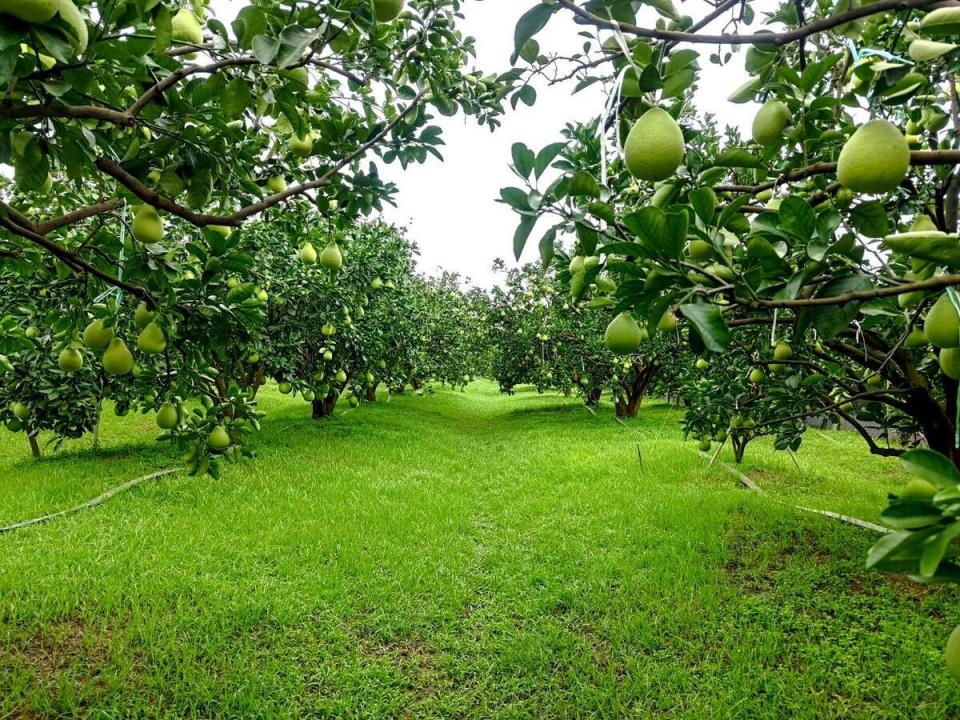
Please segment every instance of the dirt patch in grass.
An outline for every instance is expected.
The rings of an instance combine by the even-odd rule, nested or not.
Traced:
[[[109,625],[94,625],[74,615],[48,622],[41,629],[14,637],[13,641],[0,654],[0,661],[9,671],[29,677],[32,685],[63,688],[66,683],[72,685],[77,692],[102,689],[105,685],[105,671],[114,655],[115,643],[115,630]]]
[[[836,549],[827,546],[822,536],[813,528],[793,524],[779,523],[760,529],[750,527],[748,514],[739,507],[734,520],[728,527],[726,534],[729,556],[722,568],[730,584],[752,594],[761,595],[776,591],[781,584],[783,575],[799,564],[818,567],[850,559],[843,554],[838,555]]]
[[[363,633],[356,634],[361,653],[372,663],[390,665],[407,679],[407,689],[419,700],[426,700],[437,695],[441,689],[450,685],[450,681],[440,664],[434,650],[420,637],[406,636],[388,639],[376,637]]]

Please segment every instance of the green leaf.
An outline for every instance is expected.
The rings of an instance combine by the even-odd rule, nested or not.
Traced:
[[[263,64],[270,64],[275,59],[280,48],[280,43],[279,39],[260,34],[255,36],[252,41],[252,49],[258,61]]]
[[[515,28],[514,37],[514,52],[510,62],[515,64],[527,42],[533,38],[537,33],[545,27],[553,13],[560,6],[539,3],[526,12],[519,20]]]
[[[800,240],[807,241],[812,237],[816,229],[816,215],[813,209],[807,201],[795,196],[789,196],[783,199],[779,209],[780,227],[784,230]]]
[[[662,95],[664,99],[680,97],[686,89],[690,87],[696,79],[695,71],[689,67],[684,69],[670,75],[665,79],[663,86]]]
[[[601,189],[596,179],[588,172],[582,170],[575,173],[570,182],[568,193],[572,196],[580,196],[599,197],[601,193]]]
[[[516,210],[521,211],[529,211],[530,209],[527,193],[520,188],[510,187],[501,189],[500,193],[502,201],[509,205]]]
[[[909,451],[899,458],[901,466],[912,475],[930,482],[940,489],[945,489],[957,486],[960,482],[960,473],[950,460],[943,455],[932,450],[920,448]]]
[[[558,142],[547,146],[540,151],[537,155],[535,165],[535,175],[539,178],[556,158],[562,150],[566,147],[566,143],[562,142]]]
[[[527,241],[538,219],[538,216],[523,216],[514,235],[513,245],[515,258],[519,261],[525,247]]]
[[[513,143],[512,150],[512,155],[514,167],[519,175],[526,179],[534,169],[535,161],[535,154],[522,142]]]
[[[927,578],[933,578],[949,546],[960,534],[960,522],[955,522],[933,538],[931,542],[925,545],[921,556],[918,568],[920,575]]]
[[[713,220],[717,203],[717,196],[711,187],[701,187],[688,194],[689,201],[698,217],[707,225]]]
[[[710,303],[698,303],[680,305],[680,312],[690,321],[706,348],[713,352],[722,352],[726,350],[730,341],[730,333],[718,306]]]
[[[623,217],[623,223],[632,232],[651,246],[658,248],[663,246],[666,232],[666,216],[659,208],[647,207]]]
[[[308,45],[318,37],[318,33],[293,25],[286,28],[281,32],[279,40],[280,48],[277,57],[277,65],[281,68],[289,67],[299,61]]]
[[[889,224],[886,211],[881,202],[872,201],[859,204],[851,210],[851,222],[856,230],[867,237],[876,238],[883,237],[889,233]]]
[[[253,40],[256,36],[265,34],[268,28],[267,19],[262,9],[252,5],[248,5],[241,10],[231,25],[240,48],[251,48]]]
[[[867,569],[878,567],[882,563],[895,555],[901,554],[905,551],[920,544],[935,531],[935,528],[920,532],[903,531],[886,535],[872,546],[867,555],[866,564]]]
[[[544,234],[539,244],[539,250],[541,259],[541,263],[544,268],[549,267],[555,255],[555,244],[557,233],[557,228],[553,227]]]

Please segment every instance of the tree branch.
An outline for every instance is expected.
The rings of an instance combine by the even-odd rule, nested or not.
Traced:
[[[557,0],[559,5],[570,10],[581,24],[589,24],[602,29],[615,30],[618,26],[621,32],[640,37],[694,44],[782,46],[861,18],[890,11],[920,8],[935,4],[942,0],[882,0],[835,15],[823,18],[802,27],[780,33],[730,34],[709,35],[692,32],[663,30],[644,28],[633,24],[607,20],[580,7],[571,0]]]
[[[731,184],[714,186],[714,192],[722,192],[741,193],[754,195],[765,190],[772,189],[784,184],[818,175],[836,173],[837,163],[833,162],[821,162],[787,171],[776,179],[753,185],[739,185]],[[954,165],[960,164],[960,150],[926,150],[922,151],[911,151],[910,156],[910,165],[915,166]]]
[[[790,300],[775,300],[742,298],[734,296],[732,300],[739,305],[754,308],[799,308],[840,305],[856,301],[863,301],[917,291],[934,290],[960,285],[960,275],[954,274],[934,277],[927,280],[861,291],[854,291],[834,296],[806,298]]]
[[[298,196],[310,190],[325,186],[345,167],[364,155],[392,131],[413,110],[419,105],[425,91],[421,91],[407,107],[366,142],[334,165],[318,179],[291,187],[284,191],[270,196],[259,202],[247,206],[229,215],[217,215],[197,213],[161,195],[154,190],[147,187],[113,160],[103,157],[96,159],[96,165],[99,170],[112,177],[143,201],[157,208],[177,216],[196,226],[222,225],[227,226],[239,226],[247,218],[269,209],[289,198]]]
[[[38,233],[34,232],[15,224],[5,217],[0,217],[0,225],[12,233],[26,239],[43,248],[75,270],[87,273],[107,283],[141,299],[153,305],[157,305],[151,294],[143,287],[120,280],[105,272],[91,263],[77,256],[66,248]]]

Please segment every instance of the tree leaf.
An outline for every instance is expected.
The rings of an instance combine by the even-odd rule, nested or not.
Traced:
[[[512,155],[514,167],[519,175],[525,179],[529,177],[534,168],[536,158],[533,152],[522,142],[513,143],[512,150]]]
[[[539,3],[529,10],[519,19],[514,32],[514,51],[510,63],[515,64],[521,53],[526,43],[545,27],[553,13],[559,6]]]
[[[920,448],[909,451],[899,458],[901,466],[912,475],[930,482],[940,489],[955,487],[960,483],[960,473],[950,460],[943,455],[932,450]]]
[[[706,348],[713,352],[722,352],[726,350],[730,341],[730,335],[729,330],[718,306],[710,303],[697,303],[680,305],[680,311],[692,324]]]
[[[525,247],[527,241],[539,217],[527,215],[522,217],[514,236],[513,246],[515,258],[519,261]]]
[[[873,201],[859,204],[851,210],[851,222],[856,230],[867,237],[876,238],[884,237],[890,232],[887,213],[881,202]]]

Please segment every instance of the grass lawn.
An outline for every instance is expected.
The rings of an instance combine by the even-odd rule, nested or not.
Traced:
[[[904,481],[894,460],[873,458],[852,434],[810,431],[795,463],[786,455],[751,446],[744,468],[772,497],[749,493],[680,438],[676,411],[651,402],[626,428],[613,421],[610,407],[592,417],[577,401],[525,392],[501,397],[491,383],[476,383],[466,394],[446,392],[430,397],[402,396],[314,423],[306,404],[272,393],[263,397],[268,416],[254,462],[229,468],[220,481],[175,474],[67,519],[0,537],[0,717],[203,718],[403,717],[946,718],[960,714],[960,689],[944,672],[940,650],[960,615],[955,589],[927,589],[862,569],[871,533],[791,509],[774,498],[876,520],[886,492]],[[154,445],[150,417],[106,418],[101,452],[75,442],[47,461],[32,462],[23,437],[0,433],[0,524],[75,505],[122,481],[178,462],[168,447]]]

